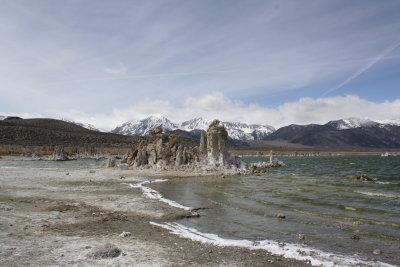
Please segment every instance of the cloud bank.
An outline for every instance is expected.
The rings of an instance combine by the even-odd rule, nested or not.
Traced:
[[[180,122],[197,117],[201,117],[209,119],[217,118],[224,121],[255,123],[271,125],[277,128],[291,124],[303,124],[316,123],[323,124],[331,120],[353,117],[366,118],[381,120],[387,119],[400,118],[400,98],[392,101],[376,102],[372,102],[355,95],[349,95],[333,97],[317,98],[305,97],[293,102],[287,102],[274,108],[270,108],[251,103],[245,103],[239,100],[232,99],[219,92],[212,92],[214,93],[205,94],[197,98],[193,97],[187,97],[184,102],[179,105],[163,100],[145,99],[137,101],[128,106],[114,109],[110,114],[103,113],[89,114],[76,110],[51,110],[50,113],[53,117],[69,119],[79,122],[83,122],[92,124],[96,127],[109,130],[127,121],[143,119],[151,115],[163,115],[175,122]]]

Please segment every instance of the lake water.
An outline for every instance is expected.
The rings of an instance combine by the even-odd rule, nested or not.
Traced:
[[[278,157],[288,166],[279,168],[268,169],[267,173],[260,176],[242,176],[234,178],[171,179],[167,182],[151,184],[152,188],[158,191],[165,197],[186,206],[208,208],[200,211],[202,217],[180,220],[179,224],[202,233],[212,233],[226,239],[259,241],[257,240],[269,240],[292,244],[296,244],[350,257],[354,257],[367,261],[379,261],[396,265],[400,265],[400,157],[360,156],[321,156],[319,157]],[[378,180],[371,182],[363,182],[355,179],[355,175],[365,174]],[[256,157],[244,157],[243,160],[250,162],[266,161],[268,158]],[[286,215],[285,219],[277,219],[277,214]],[[381,250],[382,254],[376,255],[372,252],[377,249]],[[352,239],[352,235],[357,235],[360,239]]]
[[[22,160],[18,158],[9,159],[5,158],[0,160],[0,168],[16,168],[14,167],[23,168],[64,168],[62,169],[74,168],[93,167],[100,166],[105,160],[87,159],[81,159],[65,161],[60,161],[38,160]]]

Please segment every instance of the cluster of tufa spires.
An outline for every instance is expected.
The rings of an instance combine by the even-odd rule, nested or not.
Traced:
[[[150,134],[141,142],[130,151],[124,160],[129,166],[134,167],[170,169],[186,169],[209,170],[246,170],[246,164],[233,154],[228,152],[227,145],[228,134],[225,128],[218,120],[214,120],[210,125],[207,131],[202,131],[200,143],[199,147],[191,147],[184,144],[179,137],[175,135],[162,133],[162,129],[158,128],[151,130]]]

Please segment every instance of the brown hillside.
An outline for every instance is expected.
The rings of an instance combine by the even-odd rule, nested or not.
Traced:
[[[133,137],[107,133],[92,131],[68,122],[52,119],[20,119],[18,120],[10,120],[0,121],[0,144],[45,146],[53,145],[76,146],[82,146],[86,144],[96,144],[106,146],[129,146],[142,139],[139,137]]]

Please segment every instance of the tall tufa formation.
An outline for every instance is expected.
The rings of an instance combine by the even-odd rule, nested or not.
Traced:
[[[214,120],[210,125],[206,133],[202,132],[200,144],[200,151],[202,151],[202,158],[204,163],[209,166],[214,167],[220,167],[227,166],[228,162],[228,153],[226,144],[228,138],[228,134],[224,126],[220,124],[220,120]]]
[[[203,153],[202,161],[206,166],[218,169],[239,169],[244,170],[248,167],[246,165],[239,157],[232,153],[228,152],[227,147],[228,134],[224,126],[220,122],[219,120],[214,120],[210,125],[206,133],[202,133],[202,137],[203,141],[200,141],[200,150],[206,151],[205,156]],[[205,147],[202,147],[202,144],[204,143],[205,143]]]

